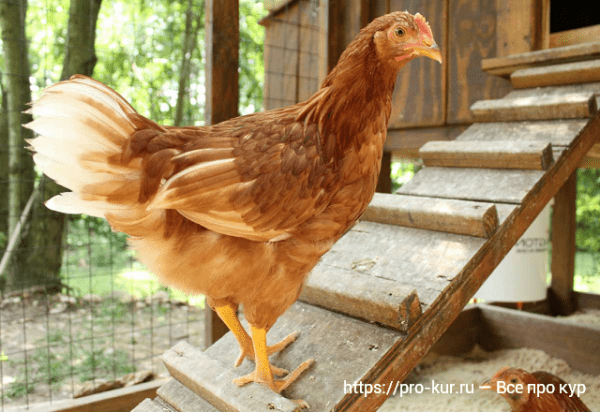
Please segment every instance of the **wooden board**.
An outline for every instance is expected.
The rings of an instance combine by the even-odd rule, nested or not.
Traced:
[[[582,372],[596,375],[600,373],[600,327],[593,325],[582,325],[571,323],[567,320],[487,305],[485,309],[481,311],[482,329],[479,335],[479,344],[487,351],[510,348],[532,347],[543,350],[547,354],[564,360],[573,368]]]
[[[419,171],[412,180],[408,182],[398,190],[399,194],[479,201],[493,203],[511,203],[516,204],[521,203],[530,189],[543,175],[544,171],[526,170],[481,169],[474,173],[472,169],[427,167]]]
[[[478,101],[470,107],[476,122],[506,122],[532,120],[573,119],[591,117],[596,111],[596,104],[593,93],[585,92],[555,95],[544,94],[540,92],[531,92],[528,88],[529,96],[514,96],[508,95],[502,99]]]
[[[473,202],[445,199],[410,196],[394,194],[384,194],[376,193],[368,207],[361,217],[362,220],[408,227],[482,237],[488,237],[494,232],[498,225],[498,217],[495,205],[489,203]]]
[[[455,139],[458,141],[482,141],[491,142],[496,140],[535,141],[539,141],[549,143],[553,146],[567,146],[581,131],[587,123],[587,120],[553,120],[549,121],[529,122],[477,123],[473,124],[462,134]]]
[[[346,283],[350,284],[355,275],[385,279],[396,282],[408,291],[415,289],[424,311],[438,295],[485,242],[482,238],[396,226],[364,221],[360,221],[336,243],[328,253],[323,256],[313,272],[318,273],[335,273],[338,277],[340,284]],[[332,309],[338,310],[336,299],[328,299]],[[372,296],[365,290],[356,290],[355,295]],[[311,286],[312,273],[307,280],[307,287]]]
[[[171,412],[168,410],[165,411],[161,406],[154,402],[150,399],[146,399],[134,408],[131,412]]]
[[[551,144],[538,141],[508,141],[497,140],[493,141],[451,141],[447,142],[439,141],[429,142],[420,149],[419,153],[421,158],[426,166],[484,168],[499,168],[522,169],[542,170],[547,168],[553,160]]]
[[[502,57],[484,58],[481,62],[482,69],[493,75],[508,77],[514,71],[525,68],[541,66],[577,61],[590,60],[600,57],[600,42],[591,42],[589,43],[536,51]]]
[[[513,87],[518,88],[528,88],[555,85],[577,84],[582,83],[596,82],[600,81],[600,60],[590,60],[590,61],[567,63],[558,65],[538,67],[518,70],[512,73],[510,77]]]
[[[597,41],[600,37],[600,25],[597,25],[582,27],[575,29],[552,33],[549,37],[549,47],[553,48],[558,47],[562,47],[576,44],[587,43]]]
[[[283,351],[271,357],[271,362],[276,366],[292,370],[302,362],[310,358],[315,359],[315,364],[301,375],[283,394],[289,399],[302,399],[310,405],[312,411],[325,411],[334,410],[336,403],[344,397],[345,385],[357,382],[369,383],[371,378],[369,373],[381,363],[381,359],[394,344],[403,338],[401,333],[379,326],[361,321],[300,302],[296,302],[285,314],[281,316],[268,334],[268,341],[272,343],[281,340],[294,330],[301,333],[297,340]],[[239,353],[238,344],[230,333],[205,351],[206,355],[220,362],[224,368],[239,377],[254,370],[254,363],[246,361],[237,369],[231,368]],[[234,388],[243,393],[253,384],[240,388]],[[362,411],[374,410],[367,408]]]
[[[465,130],[466,126],[460,125],[452,126],[428,128],[421,128],[405,130],[388,130],[384,148],[385,151],[390,152],[402,157],[418,157],[418,151],[420,147],[428,141],[439,140],[453,140]]]
[[[497,44],[498,27],[496,23],[498,0],[458,0],[448,2],[448,18],[447,69],[447,97],[446,124],[453,124],[473,123],[473,118],[470,109],[471,105],[479,100],[500,98],[507,94],[511,89],[510,81],[488,74],[481,69],[481,60],[498,55]],[[427,76],[425,81],[432,81]],[[420,91],[426,96],[426,92]]]
[[[274,392],[264,385],[246,385],[241,388],[231,382],[238,376],[223,365],[198,349],[182,341],[163,354],[162,359],[170,374],[189,389],[203,398],[219,410],[235,412],[269,412],[275,408],[282,412],[301,412],[300,407],[293,402]]]
[[[157,390],[157,395],[167,404],[174,408],[179,412],[219,412],[219,410],[197,395],[178,381],[176,379],[172,379]]]
[[[392,99],[392,111],[389,123],[389,128],[427,127],[443,125],[446,111],[446,100],[447,80],[444,74],[448,67],[448,60],[444,56],[444,62],[440,64],[430,59],[421,57],[412,61],[399,73]],[[435,40],[444,54],[447,56],[448,44],[447,24],[448,18],[447,1],[408,0],[389,0],[390,10],[395,11],[407,10],[412,13],[420,12],[429,22]]]

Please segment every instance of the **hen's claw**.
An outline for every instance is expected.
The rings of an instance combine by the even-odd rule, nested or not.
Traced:
[[[284,349],[296,340],[299,336],[301,332],[293,332],[287,336],[279,342],[273,345],[267,347],[267,355],[269,356],[280,351]],[[254,351],[252,347],[248,348],[242,347],[240,345],[240,354],[234,363],[234,367],[237,367],[241,365],[244,359],[248,359],[254,362],[255,360]],[[282,376],[289,372],[287,370],[271,366],[274,376]]]

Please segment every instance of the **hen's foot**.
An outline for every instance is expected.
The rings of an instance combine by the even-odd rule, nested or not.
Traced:
[[[269,356],[280,351],[284,349],[296,340],[300,334],[300,332],[293,332],[286,337],[281,341],[271,346],[267,346],[267,355]],[[240,366],[244,359],[248,359],[254,362],[255,361],[254,350],[252,346],[244,347],[240,346],[240,354],[234,364],[234,368]],[[289,372],[287,370],[271,366],[272,371],[275,376],[283,376]]]

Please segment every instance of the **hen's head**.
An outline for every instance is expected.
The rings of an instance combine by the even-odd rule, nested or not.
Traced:
[[[496,392],[508,401],[513,410],[519,410],[520,407],[528,403],[530,396],[536,396],[534,393],[530,394],[528,390],[528,384],[537,383],[531,374],[521,369],[507,367],[503,367],[490,379],[483,383],[479,388],[486,390],[492,390]],[[503,385],[498,383],[503,381]]]
[[[366,29],[374,33],[373,38],[379,59],[383,62],[387,62],[393,65],[403,66],[408,61],[419,56],[423,56],[428,57],[441,63],[442,59],[440,50],[433,38],[433,34],[429,25],[425,19],[421,14],[412,15],[407,12],[395,12],[383,16],[373,21]]]

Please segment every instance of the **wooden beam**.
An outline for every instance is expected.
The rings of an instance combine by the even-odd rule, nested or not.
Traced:
[[[530,88],[557,85],[577,84],[582,83],[596,82],[600,81],[600,59],[587,61],[561,64],[557,65],[530,68],[518,70],[512,73],[510,77],[513,87],[518,88]]]
[[[575,241],[576,225],[576,173],[573,173],[556,194],[552,217],[552,254],[551,269],[552,277],[550,302],[553,310],[557,314],[564,316],[568,315],[575,310],[575,303],[573,293],[574,266],[576,247]]]
[[[206,60],[206,89],[205,122],[209,126],[238,116],[239,89],[238,84],[239,50],[239,0],[206,0],[206,30],[205,38]],[[229,330],[216,314],[207,306],[205,322],[205,334],[206,346],[210,346]]]

